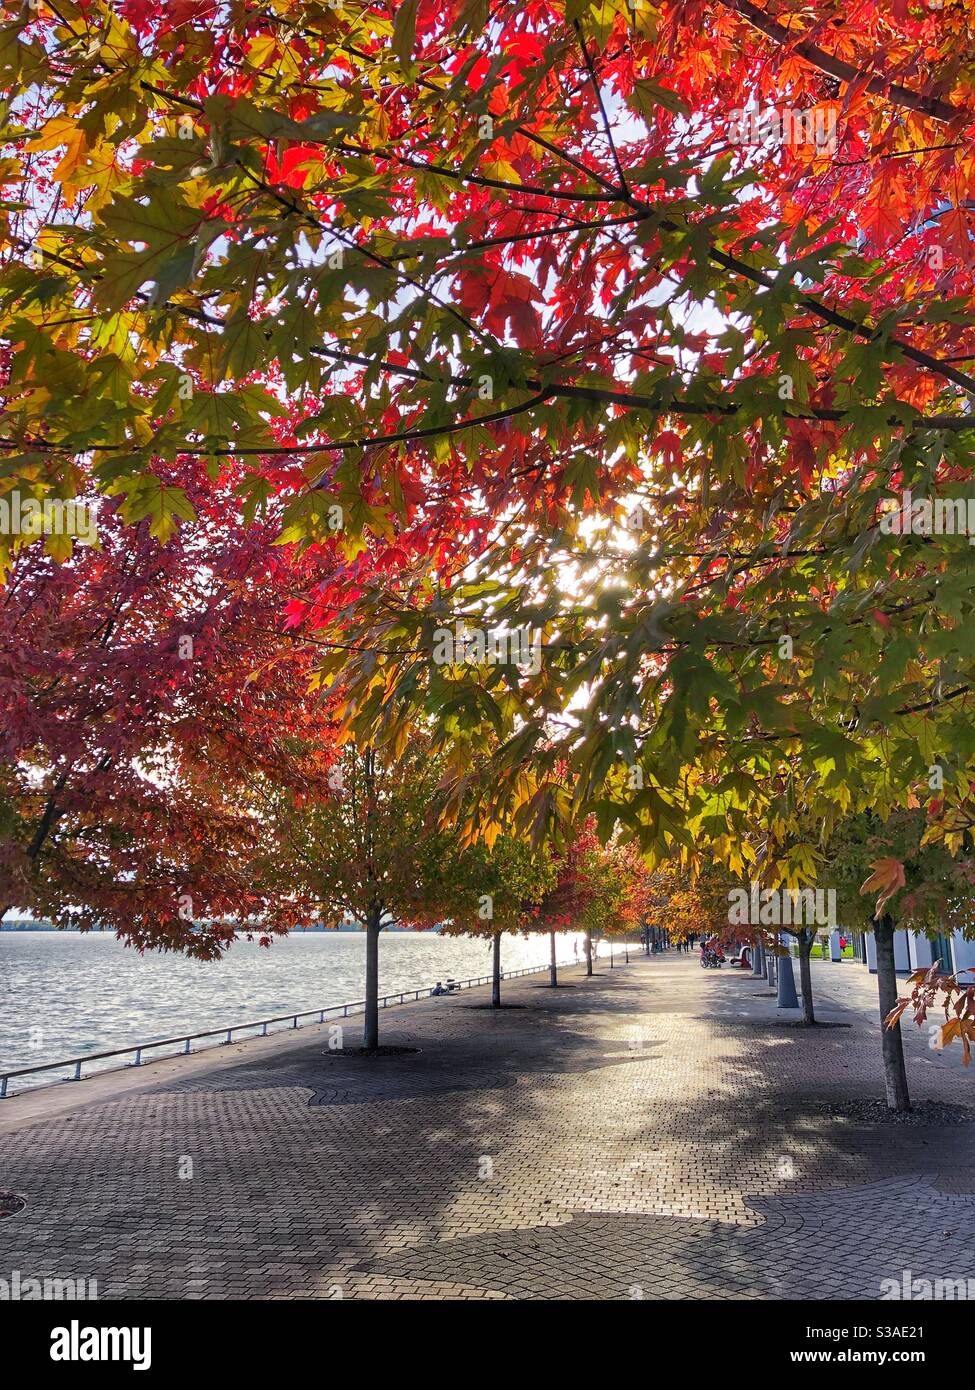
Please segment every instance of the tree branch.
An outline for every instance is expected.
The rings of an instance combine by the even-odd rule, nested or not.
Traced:
[[[774,19],[751,0],[715,0],[718,4],[734,12],[777,44],[785,47],[824,73],[842,82],[858,84],[869,78],[868,73],[830,54],[810,41],[796,38],[787,27]],[[866,90],[872,94],[882,96],[890,102],[942,122],[950,122],[960,117],[972,118],[972,113],[934,96],[925,96],[878,74],[866,81]]]

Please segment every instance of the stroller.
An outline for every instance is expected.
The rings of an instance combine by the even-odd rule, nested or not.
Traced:
[[[715,940],[702,942],[701,953],[701,968],[713,968],[720,969],[725,960],[725,956],[719,945]]]

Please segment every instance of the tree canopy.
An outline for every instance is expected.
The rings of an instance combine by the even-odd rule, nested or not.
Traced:
[[[302,579],[281,593],[290,630],[310,644],[344,736],[399,756],[414,724],[432,721],[474,832],[565,836],[592,815],[603,839],[628,838],[653,860],[711,854],[746,875],[761,836],[769,875],[810,880],[826,839],[849,814],[921,809],[926,840],[959,854],[972,823],[972,508],[975,32],[964,1],[869,0],[852,12],[830,0],[556,0],[381,3],[39,0],[0,29],[4,203],[0,297],[4,418],[2,487],[38,501],[100,496],[119,519],[170,543],[198,514],[183,474],[193,462],[301,557]],[[13,555],[31,536],[4,534]]]

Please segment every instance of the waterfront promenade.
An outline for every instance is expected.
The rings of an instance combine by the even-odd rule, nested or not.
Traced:
[[[486,988],[382,1013],[383,1042],[420,1050],[371,1060],[328,1051],[328,1024],[0,1102],[0,1186],[26,1196],[27,1210],[0,1222],[0,1277],[97,1279],[100,1297],[221,1298],[879,1298],[886,1280],[975,1277],[975,1119],[935,1108],[929,1123],[874,1124],[868,1100],[881,1095],[874,979],[853,963],[814,966],[819,1012],[831,1026],[806,1032],[777,1010],[765,983],[737,971],[701,971],[695,957],[671,953],[586,977],[580,968],[562,972],[567,987],[551,990],[540,975],[508,984],[502,1012],[486,1010]],[[975,1106],[975,1078],[961,1069],[959,1053],[935,1054],[912,1024],[905,1026],[915,1100]],[[361,1021],[349,1020],[345,1039],[355,1046]]]

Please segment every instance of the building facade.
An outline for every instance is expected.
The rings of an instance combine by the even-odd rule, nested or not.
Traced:
[[[909,974],[920,968],[927,969],[937,960],[943,973],[956,975],[962,984],[975,984],[975,941],[964,939],[959,932],[947,933],[932,940],[922,933],[899,929],[894,935],[895,967],[899,973]],[[866,966],[872,973],[876,973],[876,945],[872,934],[852,933],[854,957]],[[838,959],[838,933],[833,932],[837,942],[833,947],[833,955]]]

